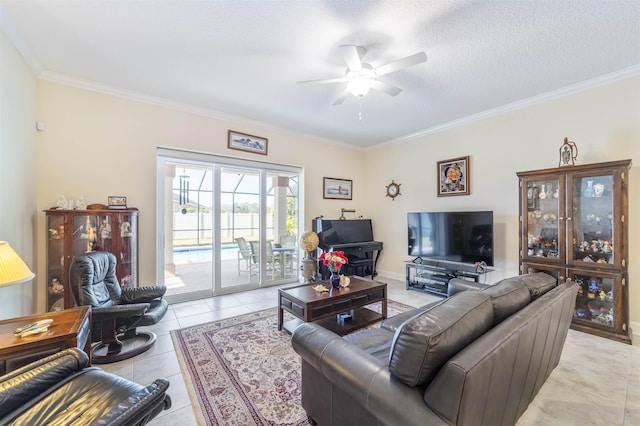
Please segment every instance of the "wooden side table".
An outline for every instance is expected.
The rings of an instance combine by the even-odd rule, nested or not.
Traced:
[[[68,348],[77,347],[84,350],[91,359],[91,311],[89,307],[83,306],[54,312],[50,312],[9,319],[0,321],[0,376],[36,360]],[[12,333],[16,328],[43,319],[54,319],[48,331],[35,335],[20,337]]]

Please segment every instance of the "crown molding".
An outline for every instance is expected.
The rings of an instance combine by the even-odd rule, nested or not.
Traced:
[[[410,134],[389,140],[368,148],[367,151],[373,150],[388,146],[407,142],[420,137],[444,131],[508,113],[578,93],[605,85],[635,77],[640,75],[640,64],[621,70],[545,93],[478,113],[474,114],[436,126]]]
[[[359,147],[346,143],[329,139],[306,133],[294,131],[267,123],[209,109],[196,107],[191,105],[127,90],[119,89],[93,82],[79,79],[48,71],[41,72],[39,78],[43,80],[105,94],[178,111],[206,117],[228,122],[260,128],[266,130],[278,131],[297,135],[317,142],[334,145],[353,150],[366,152],[397,144],[405,143],[420,137],[441,132],[543,103],[623,80],[635,77],[640,75],[640,64],[628,68],[542,94],[471,115],[436,126],[367,147]]]
[[[342,142],[324,138],[310,134],[272,125],[268,123],[256,120],[251,120],[244,117],[206,108],[202,108],[164,98],[144,94],[139,92],[117,88],[87,80],[80,79],[63,74],[49,71],[44,71],[38,76],[42,80],[99,93],[173,110],[214,119],[231,123],[249,126],[266,130],[284,132],[325,144],[331,144],[358,151],[363,151],[365,148],[355,146]]]

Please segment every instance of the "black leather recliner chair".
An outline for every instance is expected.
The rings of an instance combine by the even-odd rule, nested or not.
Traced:
[[[95,367],[88,367],[88,356],[78,348],[71,348],[43,358],[0,377],[0,425],[28,425],[33,426],[58,425],[90,425],[133,426],[144,425],[163,411],[171,407],[171,399],[166,393],[170,382],[162,377],[145,387]]]
[[[137,355],[149,349],[155,343],[156,335],[148,331],[138,331],[136,327],[156,324],[165,315],[168,306],[166,301],[162,298],[166,290],[164,286],[129,288],[121,289],[115,273],[116,259],[111,252],[97,251],[76,256],[71,264],[69,285],[75,301],[78,306],[88,305],[92,307],[92,349],[92,363],[101,364],[120,361]],[[123,341],[133,339],[143,340],[143,344],[129,345],[131,349],[123,350]],[[106,354],[103,353],[106,346]]]

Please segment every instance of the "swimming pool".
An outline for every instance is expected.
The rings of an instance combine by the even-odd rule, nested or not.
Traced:
[[[174,264],[181,264],[194,263],[209,262],[213,260],[213,252],[211,246],[195,246],[193,247],[176,247],[173,251],[173,258]],[[224,260],[237,259],[238,245],[232,244],[222,246],[221,255],[221,259]]]

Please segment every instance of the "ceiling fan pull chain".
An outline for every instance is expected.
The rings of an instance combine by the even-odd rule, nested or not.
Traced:
[[[362,121],[362,106],[363,96],[359,96],[359,121]]]

